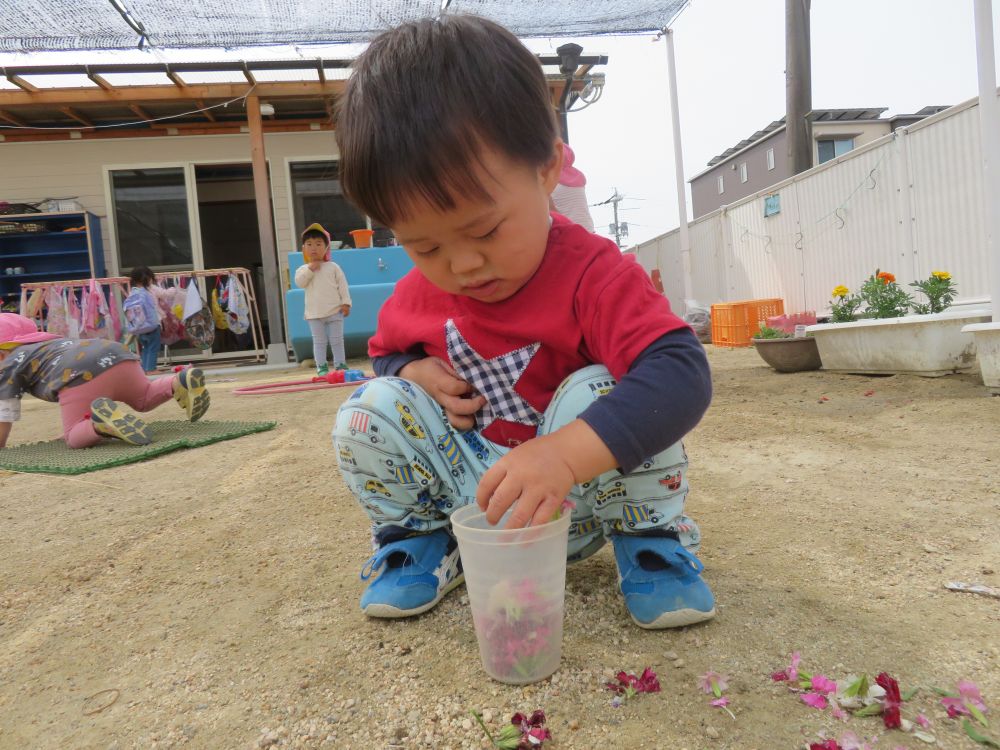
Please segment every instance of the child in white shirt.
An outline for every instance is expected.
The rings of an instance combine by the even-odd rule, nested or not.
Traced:
[[[302,235],[302,250],[306,263],[297,269],[294,277],[297,285],[305,290],[305,318],[311,330],[315,363],[318,376],[328,375],[327,346],[332,350],[334,368],[346,363],[343,332],[343,320],[350,314],[351,300],[346,277],[340,267],[330,260],[330,235],[319,223],[308,226]]]

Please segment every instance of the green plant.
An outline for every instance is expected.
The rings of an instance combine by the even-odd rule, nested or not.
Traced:
[[[857,311],[863,301],[859,295],[852,295],[847,287],[843,285],[839,285],[833,289],[832,294],[833,300],[831,304],[832,313],[831,317],[831,321],[835,323],[844,322],[851,322],[857,319]]]
[[[875,319],[902,317],[909,311],[912,301],[912,297],[898,285],[892,273],[877,271],[865,281],[859,293],[860,297],[868,305],[864,316]]]
[[[912,304],[913,311],[918,314],[926,314],[942,312],[950,306],[953,301],[957,289],[949,273],[944,271],[933,271],[926,280],[912,282],[910,286],[916,288],[926,296],[928,300],[927,304],[917,303]]]
[[[762,326],[757,334],[752,338],[757,339],[777,339],[790,338],[792,335],[783,330],[764,326]]]

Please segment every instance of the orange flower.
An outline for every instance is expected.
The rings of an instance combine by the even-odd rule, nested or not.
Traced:
[[[892,274],[888,272],[879,272],[876,277],[881,280],[883,284],[887,285],[896,281],[896,277]]]

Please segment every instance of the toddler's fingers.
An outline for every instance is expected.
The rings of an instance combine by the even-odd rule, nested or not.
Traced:
[[[476,502],[481,511],[486,511],[490,506],[491,500],[496,490],[506,476],[506,471],[501,463],[497,463],[485,472],[480,481],[476,493]]]
[[[459,415],[473,415],[481,409],[485,402],[484,397],[464,398],[442,394],[439,401],[445,409]]]
[[[549,495],[544,500],[537,508],[531,520],[530,525],[533,526],[544,524],[549,522],[561,504],[561,499],[553,495]]]
[[[437,386],[442,393],[453,396],[462,396],[470,392],[471,388],[469,384],[463,380],[448,375],[440,380],[442,381]]]
[[[530,525],[537,509],[543,500],[542,496],[534,491],[525,489],[516,499],[510,516],[504,527],[506,529],[513,529],[524,528]],[[501,493],[505,489],[502,484],[500,489]]]
[[[471,416],[462,415],[456,414],[446,408],[445,413],[450,424],[456,429],[460,431],[466,431],[472,429],[475,425],[475,419]]]

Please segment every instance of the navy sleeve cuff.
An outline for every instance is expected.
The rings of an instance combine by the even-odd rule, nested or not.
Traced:
[[[704,348],[690,329],[684,328],[670,332],[656,340],[637,357],[629,371],[609,394],[596,400],[580,416],[598,435],[616,458],[623,473],[629,473],[649,458],[677,442],[697,425],[710,404],[712,392],[711,375]]]
[[[377,377],[396,376],[402,368],[411,362],[424,358],[425,355],[409,352],[402,352],[379,357],[373,357],[371,361],[374,372]]]

